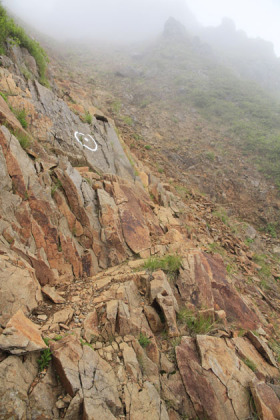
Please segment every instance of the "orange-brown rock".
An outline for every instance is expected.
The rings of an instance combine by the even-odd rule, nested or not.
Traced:
[[[19,355],[34,351],[40,351],[46,349],[47,347],[42,338],[38,327],[27,318],[25,316],[22,310],[18,310],[8,322],[4,331],[0,336],[0,348],[5,351],[10,352],[8,353]]]
[[[250,388],[253,396],[257,412],[260,420],[271,420],[280,419],[280,402],[278,398],[274,392],[272,388],[269,387],[266,383],[254,381],[250,384]]]
[[[260,322],[256,313],[252,311],[242,299],[240,295],[232,285],[226,280],[226,271],[222,260],[219,255],[212,255],[203,253],[199,251],[192,251],[183,260],[183,269],[180,270],[180,275],[177,281],[177,285],[181,296],[185,301],[189,301],[197,307],[211,308],[215,307],[225,311],[228,322],[237,322],[242,328],[256,329]]]

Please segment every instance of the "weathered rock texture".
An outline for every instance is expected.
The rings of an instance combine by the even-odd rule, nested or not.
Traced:
[[[258,414],[261,419],[279,418],[278,366],[269,342],[272,326],[264,315],[269,305],[277,310],[277,297],[272,301],[255,287],[250,295],[236,286],[244,283],[243,272],[236,278],[229,278],[221,257],[205,252],[210,237],[192,238],[186,227],[189,221],[200,221],[181,200],[169,184],[162,184],[139,163],[140,178],[136,177],[112,125],[107,118],[96,110],[91,124],[82,121],[87,110],[92,109],[80,89],[81,103],[67,103],[58,96],[59,90],[52,81],[53,91],[38,84],[36,64],[25,50],[11,46],[11,57],[0,61],[6,65],[0,68],[0,90],[8,94],[8,104],[0,97],[0,214],[0,415],[4,419],[64,419],[73,420],[122,419],[133,420],[225,419],[243,420],[254,416],[252,397]],[[167,267],[152,272],[143,268],[147,257],[161,258],[169,254],[181,256],[181,266],[171,276]],[[257,270],[239,243],[240,261],[245,272]],[[24,131],[8,105],[15,109],[25,110],[28,128]],[[94,137],[98,148],[94,152],[85,147],[91,140],[76,140],[75,131]],[[34,75],[27,82],[21,73],[21,65]],[[203,319],[213,324],[203,332]],[[48,338],[49,350],[41,337]],[[238,252],[231,243],[231,252]]]

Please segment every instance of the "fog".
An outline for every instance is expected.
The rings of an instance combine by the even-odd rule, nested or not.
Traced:
[[[11,11],[42,32],[62,40],[75,38],[102,39],[114,41],[129,42],[148,38],[157,34],[162,30],[164,23],[170,15],[177,18],[191,30],[196,27],[197,21],[204,25],[212,25],[217,26],[226,15],[235,21],[237,29],[243,29],[250,37],[259,37],[273,42],[276,54],[280,56],[280,27],[278,23],[280,15],[280,0],[146,0],[47,0],[43,1],[35,0],[4,0],[3,5],[8,7]]]

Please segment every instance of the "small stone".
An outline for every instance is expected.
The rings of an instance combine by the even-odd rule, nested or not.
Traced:
[[[62,329],[69,330],[69,327],[66,325],[62,323],[59,324],[59,325]]]
[[[122,350],[125,348],[126,344],[127,343],[120,343],[120,347],[119,345],[121,351]]]
[[[70,403],[72,399],[72,398],[68,393],[64,398],[63,396],[63,400],[66,404],[70,404]]]
[[[124,337],[124,341],[127,342],[125,343],[133,341],[135,339],[134,336],[130,335],[128,335]]]
[[[117,343],[115,342],[113,342],[112,345],[114,351],[118,351],[119,348]]]
[[[108,361],[112,361],[113,360],[112,355],[112,353],[106,353],[106,358]]]
[[[46,321],[48,317],[46,316],[48,315],[38,315],[37,317],[39,320]]]
[[[98,350],[102,348],[102,343],[100,342],[96,342],[95,345],[95,349]]]
[[[57,293],[54,287],[50,287],[49,285],[45,285],[42,289],[42,291],[48,298],[54,302],[54,303],[59,304],[65,303],[65,299],[63,297],[62,298],[58,292]]]
[[[58,400],[55,405],[57,405],[55,406],[59,409],[62,409],[67,407],[67,404],[61,399],[62,400]]]

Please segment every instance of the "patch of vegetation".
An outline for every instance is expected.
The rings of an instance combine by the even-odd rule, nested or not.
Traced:
[[[175,337],[177,338],[173,338],[170,343],[171,345],[171,350],[170,348],[168,355],[169,355],[169,359],[173,364],[174,362],[175,367],[178,368],[177,364],[176,351],[176,347],[180,345],[181,341],[181,337]]]
[[[243,361],[246,365],[247,366],[254,372],[257,370],[257,366],[256,365],[253,361],[248,358],[244,358],[246,359],[242,359]]]
[[[45,52],[38,42],[32,39],[25,33],[24,29],[18,26],[14,21],[14,20],[7,15],[6,11],[2,5],[0,5],[0,29],[1,27],[0,36],[0,54],[5,54],[7,49],[7,42],[9,38],[12,43],[16,44],[27,49],[34,58],[37,64],[39,70],[40,78],[40,83],[48,87],[48,82],[46,77],[46,73],[48,60],[47,56]]]
[[[160,165],[156,164],[157,170],[158,172],[162,174],[163,172],[164,174],[164,170]]]
[[[13,134],[18,140],[22,148],[25,150],[29,148],[31,144],[31,141],[29,136],[19,131],[15,131],[17,132],[13,132]]]
[[[136,133],[135,133],[131,136],[137,141],[138,141],[142,139],[142,136]]]
[[[122,105],[120,101],[116,101],[112,103],[112,109],[115,114],[119,114],[120,110]]]
[[[54,337],[53,340],[55,341],[59,341],[64,337],[62,335],[58,335]]]
[[[205,334],[209,333],[213,328],[215,324],[213,321],[211,315],[207,316],[203,314],[199,313],[196,313],[186,308],[183,308],[178,312],[177,317],[177,318],[180,324],[186,325],[189,331],[190,335]]]
[[[214,152],[209,151],[209,153],[208,151],[205,155],[208,160],[214,162],[215,160],[215,156]]]
[[[238,333],[238,337],[242,337],[246,334],[246,330],[242,328],[241,327]]]
[[[211,243],[213,244],[208,244],[208,248],[210,252],[215,253],[217,253],[221,255],[221,256],[225,256],[226,254],[226,252],[224,248],[219,244],[215,242]]]
[[[60,180],[58,178],[57,180],[51,189],[51,196],[54,197],[54,195],[57,189],[61,188],[62,186],[62,184]]]
[[[268,343],[270,347],[273,351],[275,353],[277,362],[280,363],[280,344],[277,340],[273,339],[271,339]]]
[[[181,267],[182,259],[179,255],[168,255],[164,257],[151,257],[144,263],[143,268],[153,272],[154,271],[160,269],[167,273],[169,275],[176,275]]]
[[[133,121],[131,117],[127,116],[125,116],[121,117],[121,118],[125,124],[129,125],[130,126],[134,125],[133,124]]]
[[[84,339],[80,339],[80,342],[82,346],[87,346],[94,350],[93,346],[89,343],[88,342],[83,340]]]
[[[6,95],[2,92],[0,92],[0,96],[5,100],[6,103],[8,99],[7,100],[7,95]]]
[[[91,114],[90,114],[88,110],[83,116],[83,118],[82,116],[84,122],[88,124],[92,124],[93,118]]]
[[[258,274],[261,280],[261,282],[260,284],[263,289],[267,289],[268,287],[268,281],[271,276],[271,269],[269,263],[268,264],[266,255],[262,254],[254,254],[253,259],[252,257],[253,261],[261,268],[258,270]]]
[[[40,357],[37,361],[39,369],[39,372],[41,372],[46,368],[48,367],[50,362],[51,362],[52,358],[52,354],[50,349],[49,347],[42,352]]]
[[[229,225],[227,212],[226,211],[224,208],[219,208],[219,209],[213,212],[212,214],[218,218],[225,224],[228,226]]]
[[[151,342],[151,340],[144,333],[140,332],[140,334],[138,340],[139,344],[144,348],[146,348]]]
[[[272,238],[276,238],[277,237],[277,233],[276,228],[277,230],[277,224],[273,223],[268,223],[266,227],[265,226],[265,230]]]
[[[175,188],[177,192],[182,198],[186,198],[190,193],[189,189],[186,187],[182,185],[175,185]]]
[[[26,118],[26,113],[25,109],[20,110],[16,110],[11,107],[11,109],[14,114],[24,129],[27,128],[28,124]]]
[[[254,239],[250,238],[246,238],[245,241],[246,245],[249,246],[250,246],[250,243],[251,245],[254,241]]]
[[[33,78],[31,72],[26,69],[27,68],[21,67],[20,70],[23,75],[26,79],[27,80],[31,80]]]
[[[152,149],[151,145],[146,145],[144,146],[146,150],[151,150]]]

